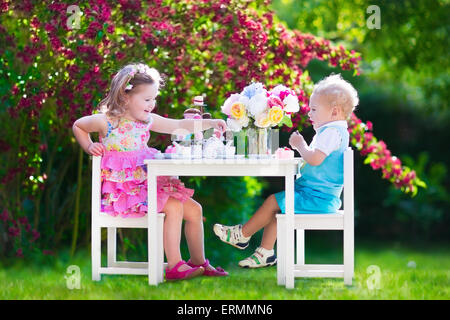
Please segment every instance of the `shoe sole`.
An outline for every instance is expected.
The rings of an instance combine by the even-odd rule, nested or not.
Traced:
[[[233,244],[229,242],[223,241],[223,240],[221,241],[232,246],[241,250],[243,250],[247,248],[249,244],[248,243],[243,247],[236,245],[238,244]]]
[[[277,264],[276,260],[275,262],[266,264],[264,265],[248,266],[240,266],[239,264],[239,267],[247,269],[254,269],[268,267],[273,266]]]
[[[254,269],[259,268],[268,267],[273,266],[277,264],[277,260],[275,257],[275,260],[267,263],[265,264],[258,264],[250,266],[249,265],[243,266],[239,265],[239,267],[244,268]],[[272,258],[271,256],[270,258]]]
[[[173,281],[177,281],[190,279],[201,275],[203,274],[205,270],[202,268],[200,269],[198,269],[188,275],[187,277],[175,279],[167,279],[166,277],[166,281],[172,282]]]
[[[227,240],[222,240],[220,236],[216,233],[215,229],[213,227],[213,230],[216,236],[223,242],[232,246],[241,250],[243,250],[247,248],[249,244],[249,243],[248,241],[244,247],[239,246],[238,244],[234,244],[230,242],[225,241]]]

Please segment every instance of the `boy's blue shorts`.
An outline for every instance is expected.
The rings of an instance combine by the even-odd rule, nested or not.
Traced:
[[[341,206],[341,199],[333,195],[322,194],[318,194],[313,190],[306,187],[301,187],[295,184],[294,199],[294,214],[317,214],[336,213]],[[285,212],[285,190],[274,194],[282,214],[286,213]]]

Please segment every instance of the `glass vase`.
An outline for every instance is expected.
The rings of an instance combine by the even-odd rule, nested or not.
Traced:
[[[246,131],[245,129],[238,132],[233,132],[234,145],[236,146],[236,154],[237,158],[242,158],[246,156],[247,152],[247,140]]]
[[[271,155],[275,154],[276,151],[279,147],[279,129],[269,128],[268,129],[268,148]]]
[[[270,154],[269,145],[269,136],[270,128],[257,128],[256,131],[257,131],[258,143],[258,157],[261,158],[268,158]]]
[[[258,130],[254,128],[249,128],[248,127],[246,137],[247,135],[247,156],[250,158],[258,158],[259,156],[258,135]]]

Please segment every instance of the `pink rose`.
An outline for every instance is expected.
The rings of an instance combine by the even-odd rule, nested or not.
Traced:
[[[279,108],[284,109],[284,105],[281,99],[277,96],[272,94],[268,98],[268,104],[269,108],[276,106],[281,107]]]

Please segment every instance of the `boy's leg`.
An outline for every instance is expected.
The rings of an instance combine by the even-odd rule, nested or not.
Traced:
[[[248,222],[243,225],[242,232],[243,236],[247,237],[251,236],[262,228],[269,226],[268,234],[267,237],[272,236],[273,230],[274,227],[275,237],[276,240],[276,226],[275,214],[280,211],[278,204],[274,195],[273,194],[269,196],[255,213],[249,220]],[[268,240],[272,238],[267,238]]]
[[[272,195],[267,198],[263,204],[255,213],[249,221],[244,225],[242,233],[252,235],[260,229],[264,228],[263,236],[260,247],[258,247],[252,255],[245,259],[239,262],[239,266],[245,268],[257,268],[271,266],[277,264],[277,259],[273,249],[277,236],[277,222],[275,214],[280,211],[278,204],[274,195]]]
[[[221,240],[242,250],[247,248],[251,236],[259,230],[272,222],[276,212],[280,211],[275,196],[271,194],[264,202],[261,206],[244,226],[239,225],[233,226],[226,226],[218,224],[215,224],[213,229],[215,233]],[[276,237],[276,223],[275,225],[275,239]],[[273,236],[272,232],[269,231],[269,235]]]
[[[272,250],[274,247],[277,237],[277,220],[275,214],[270,222],[264,228],[263,235],[261,243],[261,247],[268,250]]]

